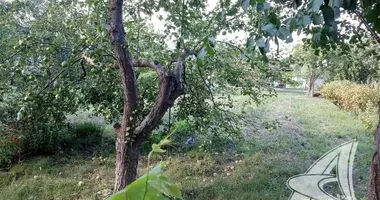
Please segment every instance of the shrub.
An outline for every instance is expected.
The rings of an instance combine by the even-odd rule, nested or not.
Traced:
[[[84,123],[74,124],[69,130],[72,136],[77,137],[86,137],[92,135],[102,135],[104,131],[103,127],[101,125],[92,123],[90,122],[82,122]]]
[[[115,140],[112,134],[106,134],[106,130],[102,125],[90,122],[82,122],[84,123],[72,124],[69,128],[65,138],[61,140],[60,147],[62,147],[62,150],[70,150],[65,152],[74,155],[101,155],[108,154],[114,152],[115,148]]]
[[[22,149],[22,142],[19,136],[14,135],[10,135],[8,136],[2,135],[0,138],[0,167],[3,167],[11,163],[14,158],[21,153]]]
[[[29,129],[24,129],[22,132],[23,136],[22,139],[25,144],[25,151],[30,153],[37,154],[45,153],[49,154],[54,152],[59,149],[60,143],[67,133],[67,126],[62,126],[56,125],[58,126],[48,125],[44,126],[44,124],[39,124]]]
[[[325,99],[331,100],[335,104],[342,108],[342,109],[356,113],[363,122],[363,123],[367,128],[371,128],[375,123],[377,112],[376,104],[380,101],[380,96],[379,91],[376,87],[372,89],[370,86],[348,82],[349,81],[336,81],[325,84],[322,88],[321,93]]]
[[[339,103],[339,91],[345,90],[343,89],[346,87],[351,85],[353,84],[348,81],[336,81],[328,83],[327,83],[322,86],[321,90],[320,90],[323,97],[330,100],[335,104],[338,105]]]

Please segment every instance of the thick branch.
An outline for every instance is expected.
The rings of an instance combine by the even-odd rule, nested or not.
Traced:
[[[143,134],[147,137],[153,130],[158,124],[168,109],[173,105],[175,101],[180,95],[184,94],[184,90],[183,86],[182,77],[184,66],[185,59],[189,56],[195,54],[195,52],[184,52],[177,60],[175,71],[173,72],[164,67],[157,62],[146,60],[138,60],[133,62],[134,67],[146,67],[154,69],[158,75],[160,83],[159,90],[155,103],[149,113],[135,130],[134,133],[136,135]]]
[[[145,67],[150,68],[156,71],[156,72],[160,77],[165,73],[167,72],[167,69],[161,65],[157,62],[152,61],[150,60],[142,59],[140,60],[133,60],[133,67]]]
[[[123,82],[124,100],[124,104],[123,123],[122,130],[126,130],[126,128],[129,124],[130,118],[133,112],[137,105],[137,90],[135,78],[135,73],[133,69],[132,61],[128,47],[127,41],[125,39],[125,31],[123,25],[123,17],[122,10],[123,0],[110,0],[110,13],[109,17],[110,23],[110,33],[111,41],[112,45]]]

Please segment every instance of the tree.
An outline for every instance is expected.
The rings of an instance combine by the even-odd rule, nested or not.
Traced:
[[[379,73],[379,64],[378,60],[379,56],[379,52],[377,46],[371,39],[364,36],[360,38],[363,41],[358,41],[354,43],[342,44],[337,46],[335,50],[330,52],[330,56],[329,62],[333,67],[329,67],[330,79],[335,80],[347,80],[361,84],[371,84],[378,79]]]
[[[322,74],[326,72],[328,66],[326,62],[326,57],[323,52],[319,49],[313,49],[308,43],[303,45],[298,45],[293,48],[292,53],[292,57],[294,69],[293,71],[297,72],[306,79],[306,87],[307,89],[306,96],[313,97],[314,91],[314,83]]]
[[[4,22],[13,21],[5,26],[1,26],[1,31],[8,31],[4,27],[12,27],[13,37],[1,40],[5,48],[14,47],[15,51],[5,51],[3,64],[4,77],[11,77],[12,72],[16,74],[14,80],[18,87],[20,103],[17,107],[21,116],[20,121],[23,127],[33,127],[37,132],[44,127],[51,127],[62,122],[66,113],[74,112],[80,107],[94,106],[102,113],[109,117],[109,122],[118,122],[118,111],[123,113],[122,122],[114,125],[118,136],[115,191],[119,190],[136,178],[136,170],[141,142],[145,140],[159,123],[165,112],[173,106],[177,98],[180,106],[178,115],[190,113],[181,107],[201,102],[202,109],[212,112],[224,113],[219,102],[213,101],[213,90],[209,81],[217,82],[219,86],[235,84],[240,87],[243,94],[249,95],[258,101],[263,95],[264,83],[273,78],[269,66],[262,61],[268,61],[266,54],[269,50],[270,41],[274,41],[278,46],[279,39],[288,42],[292,42],[291,33],[296,30],[300,32],[312,24],[320,26],[312,30],[316,41],[330,41],[337,39],[336,15],[331,15],[331,9],[335,4],[333,0],[322,7],[323,2],[319,0],[311,1],[309,7],[305,4],[298,14],[282,22],[276,13],[280,9],[271,7],[269,3],[246,0],[233,3],[229,1],[222,1],[211,11],[205,10],[205,3],[201,1],[133,1],[109,0],[109,4],[99,0],[75,1],[42,1],[15,1],[5,6],[4,13]],[[145,22],[147,18],[160,9],[165,11],[167,24],[164,34],[153,33]],[[247,34],[246,45],[228,43],[221,50],[216,47],[222,43],[215,38],[234,30],[244,30]],[[255,74],[255,83],[247,83],[247,77],[235,79],[244,72],[241,68]],[[238,61],[217,52],[232,50],[237,54],[241,54],[242,61]],[[162,41],[172,39],[176,44],[176,50],[168,50]],[[155,76],[141,68],[147,68],[156,72]],[[349,10],[352,2],[347,3],[342,6]],[[219,77],[216,81],[212,78],[206,80],[207,76]],[[141,89],[140,86],[151,86],[152,89]],[[27,65],[35,68],[22,71]],[[200,117],[205,112],[193,112]],[[155,78],[159,81],[159,85],[153,83]],[[238,65],[244,66],[236,69],[232,67]],[[90,86],[95,83],[100,84],[95,87]],[[53,134],[54,128],[47,133]],[[148,56],[151,59],[140,59]],[[210,104],[217,108],[211,109]],[[117,83],[122,81],[122,87]],[[147,74],[152,76],[146,79]],[[322,16],[325,23],[321,22]],[[99,91],[103,94],[100,98]]]
[[[171,108],[178,98],[175,115],[182,118],[192,115],[197,119],[216,118],[207,122],[197,122],[197,126],[210,128],[217,132],[237,132],[236,123],[241,119],[225,109],[233,105],[231,98],[223,94],[218,94],[224,101],[216,101],[214,97],[216,90],[226,90],[231,86],[239,89],[242,94],[251,96],[254,102],[260,102],[263,97],[268,96],[263,91],[272,89],[267,84],[272,78],[266,64],[259,55],[265,53],[264,47],[260,42],[260,48],[253,44],[255,38],[251,34],[247,51],[243,45],[233,45],[225,41],[216,40],[216,36],[235,29],[249,29],[260,32],[258,28],[247,24],[237,16],[248,13],[252,15],[269,16],[267,4],[258,12],[251,6],[242,8],[240,4],[220,4],[212,11],[206,13],[204,3],[196,1],[171,2],[161,1],[126,2],[120,1],[110,1],[108,5],[101,1],[69,1],[59,2],[42,0],[38,2],[33,1],[15,2],[4,4],[2,32],[13,31],[9,38],[1,38],[1,47],[8,49],[4,53],[1,68],[4,78],[0,82],[8,89],[7,81],[11,78],[18,96],[12,100],[16,105],[14,109],[18,116],[12,116],[24,134],[29,137],[27,144],[32,147],[33,141],[41,142],[49,139],[49,151],[59,147],[56,143],[60,128],[64,127],[64,121],[66,113],[74,113],[80,108],[93,108],[113,123],[117,134],[117,154],[115,191],[122,189],[136,178],[136,171],[141,143],[148,138],[167,110]],[[148,17],[162,7],[168,13],[166,30],[159,34],[151,30],[146,22]],[[169,50],[163,41],[171,38],[178,44],[175,50]],[[37,142],[31,150],[35,151],[48,150]],[[257,40],[262,43],[264,36],[260,35]],[[151,60],[141,59],[148,56]],[[120,111],[124,115],[119,119]],[[109,21],[105,18],[109,14]],[[109,52],[112,46],[113,53]]]

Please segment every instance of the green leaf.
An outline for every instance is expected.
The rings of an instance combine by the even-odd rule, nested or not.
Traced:
[[[262,32],[263,30],[267,35],[271,36],[271,37],[276,35],[277,29],[275,25],[270,23],[266,25],[262,28]]]
[[[268,52],[270,51],[270,41],[268,38],[265,42],[265,51]]]
[[[342,7],[346,10],[355,10],[357,5],[357,0],[342,0],[343,2],[343,3]]]
[[[377,20],[374,24],[374,29],[376,32],[380,33],[380,20]]]
[[[205,47],[203,47],[198,53],[197,58],[201,60],[204,60],[204,58],[206,54]]]
[[[249,51],[253,51],[254,50],[254,46],[255,42],[251,36],[247,41],[246,46],[246,47]]]
[[[250,0],[243,0],[241,5],[244,11],[246,12],[248,9],[250,5]]]
[[[281,39],[282,40],[286,40],[291,34],[291,33],[288,28],[287,28],[283,26],[283,27],[280,28],[277,33],[277,37]]]
[[[262,12],[268,10],[270,8],[270,4],[268,3],[258,3],[257,2],[256,7],[257,12]]]
[[[323,17],[319,14],[313,14],[313,24],[315,25],[319,25],[323,23]]]
[[[290,25],[289,28],[292,33],[297,27],[297,19],[296,18],[292,18],[290,21]]]
[[[196,61],[196,65],[199,66],[203,66],[204,64],[204,60],[197,58]]]
[[[181,191],[179,186],[171,183],[169,182],[168,178],[163,175],[158,175],[157,180],[149,180],[148,182],[150,186],[156,189],[161,193],[166,195],[167,196],[171,197],[175,197],[179,199],[183,199],[182,196]]]
[[[124,200],[128,199],[139,200],[170,200],[166,197],[174,197],[179,199],[183,199],[179,186],[174,184],[170,182],[168,178],[161,173],[163,173],[161,164],[158,164],[156,167],[149,171],[149,174],[145,174],[135,181],[130,184],[124,189],[111,196],[109,200]]]
[[[145,194],[145,200],[167,200],[158,190],[152,187],[150,187],[146,185],[147,181],[147,177],[150,180],[157,180],[160,173],[162,173],[162,168],[161,164],[159,164],[149,172],[149,176],[146,174],[142,176],[138,179],[130,184],[124,189],[116,193],[115,195],[111,196],[109,200],[123,200],[130,199],[139,200],[143,200]]]
[[[325,25],[330,26],[332,26],[335,20],[334,15],[334,11],[331,7],[324,5],[322,6],[321,7],[321,8],[323,16],[325,23]]]
[[[156,144],[152,144],[152,152],[157,153],[163,153],[167,151],[162,149],[161,149],[160,145]]]
[[[379,20],[380,10],[380,5],[378,4],[376,4],[372,9],[368,9],[370,10],[365,15],[365,17],[368,23],[373,23]]]
[[[323,0],[313,0],[311,4],[311,9],[309,9],[313,12],[317,12],[319,11],[322,4],[323,4]]]
[[[335,18],[336,19],[340,17],[340,0],[330,0],[333,1],[334,16]]]
[[[252,7],[256,5],[256,0],[250,0],[250,4]]]
[[[288,35],[290,36],[286,38],[285,43],[289,43],[293,42],[293,38],[292,35]]]
[[[256,41],[256,45],[260,48],[265,48],[266,47],[265,42],[266,41],[262,38],[261,38]]]
[[[259,12],[263,11],[264,6],[263,3],[257,3],[256,6],[256,11]]]
[[[214,56],[215,54],[215,49],[212,47],[211,47],[210,43],[206,43],[205,47],[207,52],[207,55],[210,56]]]
[[[213,46],[215,45],[215,38],[210,36],[209,38],[208,36],[208,41],[212,47]]]
[[[277,15],[273,12],[272,11],[268,17],[269,18],[269,22],[273,24],[277,27],[279,27],[281,24],[281,22]]]
[[[304,27],[308,26],[311,22],[311,20],[310,16],[306,15],[304,15],[302,19],[302,26]]]

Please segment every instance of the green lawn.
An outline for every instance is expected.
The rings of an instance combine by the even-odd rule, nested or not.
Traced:
[[[294,175],[304,173],[312,163],[329,150],[346,141],[356,138],[359,143],[356,153],[354,168],[354,185],[356,196],[359,199],[366,196],[374,130],[366,130],[357,117],[341,110],[326,100],[318,98],[305,98],[301,90],[279,90],[277,98],[270,99],[266,104],[259,106],[252,106],[246,109],[248,117],[261,122],[267,122],[262,125],[253,124],[244,127],[244,131],[247,136],[245,141],[238,143],[238,154],[218,153],[202,153],[192,152],[154,157],[158,160],[164,158],[167,173],[171,179],[182,185],[182,189],[185,199],[213,200],[222,199],[236,200],[257,199],[288,199],[291,192],[286,185],[287,179]],[[114,176],[113,170],[114,160],[113,155],[102,157],[73,157],[61,155],[38,157],[14,166],[9,172],[0,172],[0,199],[105,199],[111,190]],[[143,157],[140,172],[144,174],[145,162]],[[242,101],[246,98],[236,96],[235,100]]]

